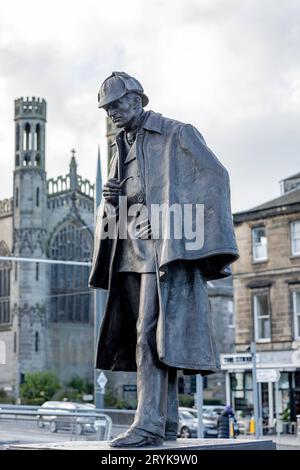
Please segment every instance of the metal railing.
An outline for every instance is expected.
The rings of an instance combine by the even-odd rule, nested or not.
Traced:
[[[70,432],[70,440],[78,440],[83,433],[91,434],[94,440],[101,440],[105,441],[110,440],[112,428],[112,419],[101,410],[93,409],[87,411],[78,409],[73,411],[68,411],[62,408],[52,407],[48,407],[44,409],[40,406],[12,405],[0,404],[0,424],[4,420],[10,420],[31,422],[35,422],[40,429],[49,427],[50,431],[55,432],[62,430]]]

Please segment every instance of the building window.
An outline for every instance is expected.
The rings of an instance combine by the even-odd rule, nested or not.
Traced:
[[[232,402],[234,405],[235,410],[240,410],[246,415],[250,415],[253,411],[253,404],[252,375],[251,371],[239,372],[230,373],[230,379],[232,398]]]
[[[291,223],[291,239],[292,255],[300,255],[300,221],[296,221]]]
[[[35,140],[34,138],[35,142],[35,150],[40,150],[41,148],[40,130],[40,125],[38,124],[37,124],[35,132]]]
[[[38,208],[39,204],[39,188],[36,188],[36,205]]]
[[[20,149],[20,127],[18,123],[16,126],[16,151],[19,151]]]
[[[39,278],[39,263],[36,263],[36,279],[38,282]]]
[[[266,234],[265,227],[257,227],[252,229],[252,237],[253,257],[253,261],[263,261],[267,260],[267,239]]]
[[[40,156],[39,152],[36,152],[35,161],[35,166],[39,166],[40,164]]]
[[[38,352],[39,350],[39,334],[37,331],[35,334],[35,352]]]
[[[26,123],[24,128],[23,139],[23,149],[26,150],[30,150],[31,148],[31,143],[30,139],[31,131],[30,124],[28,123]]]
[[[0,324],[5,324],[10,323],[10,274],[12,265],[11,261],[0,260]],[[5,242],[1,240],[0,245],[0,256],[10,256],[10,252]]]
[[[91,292],[88,288],[89,267],[60,264],[51,264],[51,321],[58,322],[66,322],[89,323],[91,318],[92,300]],[[91,257],[92,238],[85,227],[78,227],[73,224],[68,224],[61,228],[54,237],[50,245],[50,255],[51,259],[64,260],[89,261]]]
[[[263,293],[265,294],[260,294],[254,295],[253,301],[254,309],[254,318],[255,336],[255,340],[259,342],[267,342],[271,340],[271,324],[270,317],[269,298],[268,293]]]
[[[17,351],[17,334],[18,333],[14,332],[13,349],[14,353],[18,352]]]
[[[17,186],[16,191],[16,197],[15,206],[18,207],[19,203],[19,190]]]
[[[300,340],[300,291],[296,291],[298,292],[293,292],[293,305],[294,323],[294,333],[295,339]]]

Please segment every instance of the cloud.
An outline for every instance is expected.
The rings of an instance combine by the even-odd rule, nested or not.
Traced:
[[[1,179],[0,198],[10,196],[12,192],[13,146],[13,101],[16,97],[31,95],[44,97],[48,104],[47,145],[47,176],[67,173],[71,147],[76,147],[79,173],[93,181],[95,177],[97,146],[100,141],[103,157],[106,149],[104,112],[97,110],[97,92],[102,80],[114,70],[124,70],[140,79],[150,99],[150,107],[170,117],[195,124],[203,133],[208,143],[231,173],[233,209],[240,210],[254,206],[279,194],[278,180],[299,171],[299,158],[300,68],[297,62],[300,28],[300,12],[298,1],[260,0],[171,0],[156,0],[149,2],[144,0],[110,1],[89,0],[73,2],[28,0],[23,2],[11,1],[0,6],[0,87],[1,121],[0,133]]]

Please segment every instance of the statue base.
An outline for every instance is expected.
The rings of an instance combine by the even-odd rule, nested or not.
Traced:
[[[106,451],[114,452],[130,450],[138,450],[155,452],[168,451],[172,452],[176,451],[227,450],[276,450],[276,445],[273,441],[269,440],[237,439],[179,439],[176,441],[166,441],[162,446],[152,447],[151,446],[135,448],[111,448],[108,441],[74,441],[34,444],[26,444],[10,445],[5,448],[8,450],[81,450]]]

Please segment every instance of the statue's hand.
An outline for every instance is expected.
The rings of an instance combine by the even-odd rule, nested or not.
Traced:
[[[110,178],[103,186],[103,196],[107,202],[113,205],[114,206],[118,206],[119,198],[121,194],[121,189],[126,180],[130,178],[129,176],[121,181],[116,178]]]

